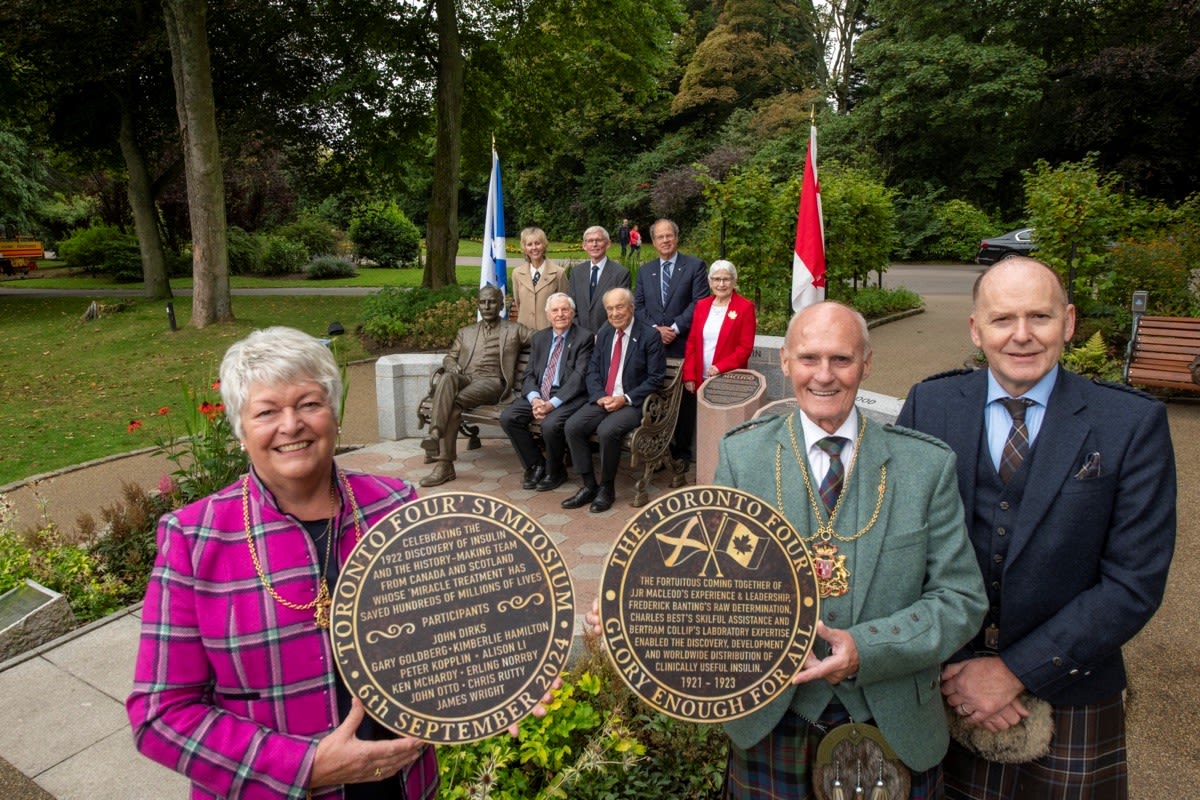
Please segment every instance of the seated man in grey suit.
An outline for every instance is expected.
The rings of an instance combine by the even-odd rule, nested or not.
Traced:
[[[589,256],[588,260],[574,265],[568,275],[568,292],[576,304],[578,318],[582,326],[594,332],[599,331],[606,319],[603,297],[607,291],[613,288],[631,288],[630,272],[617,261],[607,258],[606,253],[611,242],[607,230],[600,226],[590,226],[584,233],[582,246]]]
[[[566,435],[575,471],[581,478],[582,486],[576,494],[561,503],[563,508],[574,509],[590,503],[590,512],[597,513],[610,509],[615,499],[614,483],[624,436],[640,424],[643,404],[647,397],[661,387],[665,373],[665,357],[660,337],[652,327],[635,318],[632,291],[618,287],[606,293],[604,299],[608,320],[598,332],[587,372],[587,401],[567,422]],[[594,477],[590,439],[593,432],[598,436],[601,474],[599,484]]]
[[[523,488],[549,492],[566,481],[564,459],[566,445],[564,428],[567,420],[586,400],[586,372],[593,346],[593,333],[575,323],[575,303],[567,294],[559,292],[548,296],[544,310],[551,326],[538,331],[533,335],[528,366],[524,374],[520,395],[501,413],[500,424],[512,442],[524,467]],[[532,421],[539,422],[546,453],[545,459],[528,428]]]

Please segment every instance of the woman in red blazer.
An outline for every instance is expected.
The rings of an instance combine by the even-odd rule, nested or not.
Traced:
[[[753,348],[756,331],[756,317],[753,303],[735,291],[737,274],[736,266],[726,260],[717,260],[709,267],[708,276],[711,294],[697,301],[686,346],[683,368],[684,387],[694,393],[698,385],[708,378],[721,373],[746,367]]]

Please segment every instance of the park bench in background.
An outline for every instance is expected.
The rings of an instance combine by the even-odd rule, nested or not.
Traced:
[[[1127,353],[1123,376],[1125,384],[1145,387],[1200,392],[1200,318],[1153,316],[1135,316],[1133,330]]]
[[[622,448],[630,453],[630,467],[635,473],[635,493],[631,506],[643,506],[649,501],[648,486],[653,473],[661,469],[668,470],[672,489],[684,486],[689,464],[671,457],[670,443],[678,417],[682,389],[681,372],[682,359],[668,358],[663,387],[648,397],[644,403],[641,424],[626,436]],[[498,425],[503,405],[483,405],[464,411],[459,422],[459,433],[468,438],[468,450],[480,448],[479,425]],[[418,429],[428,425],[433,388],[444,369],[438,366],[430,377],[428,393],[418,406]],[[522,376],[528,364],[529,349],[525,347],[520,354],[515,375]],[[521,469],[514,452],[514,469]],[[538,426],[534,423],[533,430],[536,436]],[[427,454],[426,464],[433,460]]]

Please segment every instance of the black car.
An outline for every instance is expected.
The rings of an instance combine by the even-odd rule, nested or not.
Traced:
[[[991,265],[1005,257],[1013,254],[1025,256],[1030,254],[1035,246],[1033,238],[1034,232],[1032,228],[1023,228],[1008,232],[1000,236],[981,240],[975,262],[981,265]]]

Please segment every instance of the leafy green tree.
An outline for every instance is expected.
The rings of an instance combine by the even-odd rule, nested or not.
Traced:
[[[46,192],[45,183],[47,176],[45,166],[29,146],[25,138],[6,124],[0,122],[0,209],[3,209],[0,226],[14,235],[31,232],[33,220]]]
[[[718,181],[701,172],[700,180],[704,187],[707,217],[701,230],[701,250],[729,260],[737,266],[740,291],[753,298],[757,306],[762,307],[764,297],[772,286],[790,285],[796,213],[800,182],[796,179],[779,184],[762,168],[747,168]]]
[[[895,242],[895,209],[891,190],[862,170],[827,163],[821,170],[821,193],[825,235],[827,274],[827,288],[831,294],[836,294],[836,285],[851,284],[855,289],[866,282],[871,271],[876,272],[880,278],[888,265]]]
[[[859,45],[859,63],[865,73],[866,87],[854,113],[856,124],[883,160],[889,184],[907,192],[917,190],[925,180],[946,187],[952,196],[985,199],[1008,179],[1014,177],[1029,138],[1028,123],[1034,105],[1043,94],[1039,83],[1045,63],[1019,46],[1005,43],[993,45],[972,42],[957,34],[912,40],[892,38],[879,29],[864,36]]]
[[[1097,277],[1104,271],[1111,246],[1125,230],[1122,202],[1117,188],[1118,176],[1101,174],[1092,157],[1079,162],[1072,162],[1054,166],[1041,159],[1025,175],[1026,209],[1028,222],[1036,229],[1036,255],[1066,278],[1072,269],[1076,277],[1072,295],[1083,298],[1090,297]]]

